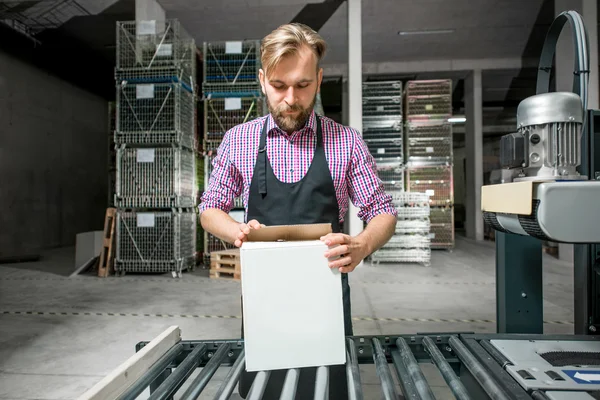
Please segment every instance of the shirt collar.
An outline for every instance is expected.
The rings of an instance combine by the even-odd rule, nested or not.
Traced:
[[[271,113],[269,113],[267,120],[267,133],[269,134],[273,132],[283,135],[287,137],[291,138],[308,133],[316,133],[316,122],[315,113],[314,109],[313,109],[305,126],[298,131],[296,131],[289,135],[278,127]]]

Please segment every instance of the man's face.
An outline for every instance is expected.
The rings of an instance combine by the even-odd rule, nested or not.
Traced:
[[[317,61],[313,52],[307,47],[302,47],[296,54],[285,57],[270,73],[268,78],[261,69],[259,73],[262,89],[266,97],[269,110],[278,126],[283,130],[289,133],[299,130],[305,125],[313,109],[322,79],[322,68],[317,73]]]

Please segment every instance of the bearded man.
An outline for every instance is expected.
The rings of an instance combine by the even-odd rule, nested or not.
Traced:
[[[269,109],[269,115],[231,128],[225,135],[213,163],[213,171],[199,208],[203,228],[217,237],[238,247],[247,239],[250,230],[272,225],[330,223],[334,232],[321,238],[328,246],[339,245],[326,251],[323,257],[338,258],[329,263],[329,267],[339,269],[342,277],[345,335],[353,335],[348,274],[366,257],[384,245],[394,233],[397,213],[377,174],[375,162],[360,134],[354,129],[341,125],[326,117],[316,115],[313,109],[323,76],[320,64],[326,50],[326,43],[313,29],[301,24],[285,24],[262,39],[259,78]],[[345,366],[330,367],[330,399],[347,399]],[[366,223],[365,229],[355,237],[341,233],[350,200],[359,210],[358,217]],[[313,399],[315,369],[308,368],[301,371],[296,399]],[[270,377],[263,399],[279,399],[286,372],[274,371]],[[239,223],[228,215],[233,206],[234,197],[242,196],[245,212],[245,223]],[[243,372],[240,382],[240,395],[245,398],[255,375]]]

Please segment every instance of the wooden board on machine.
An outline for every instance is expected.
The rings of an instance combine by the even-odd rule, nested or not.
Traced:
[[[102,251],[100,255],[98,269],[98,277],[106,277],[112,274],[114,270],[113,266],[114,258],[114,243],[116,220],[116,208],[107,208],[105,217],[103,245]]]
[[[240,253],[239,249],[229,249],[231,250],[214,251],[210,253],[210,277],[214,278],[241,280],[241,270]]]

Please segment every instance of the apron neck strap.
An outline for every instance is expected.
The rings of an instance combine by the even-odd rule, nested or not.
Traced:
[[[258,160],[257,165],[259,166],[259,170],[254,173],[258,173],[259,185],[259,193],[264,197],[267,193],[267,180],[266,175],[268,158],[266,152],[266,148],[267,128],[269,120],[269,117],[267,117],[263,125],[263,126],[260,138],[258,153]],[[317,130],[317,147],[322,147],[322,131],[319,116],[315,113],[314,113]]]

